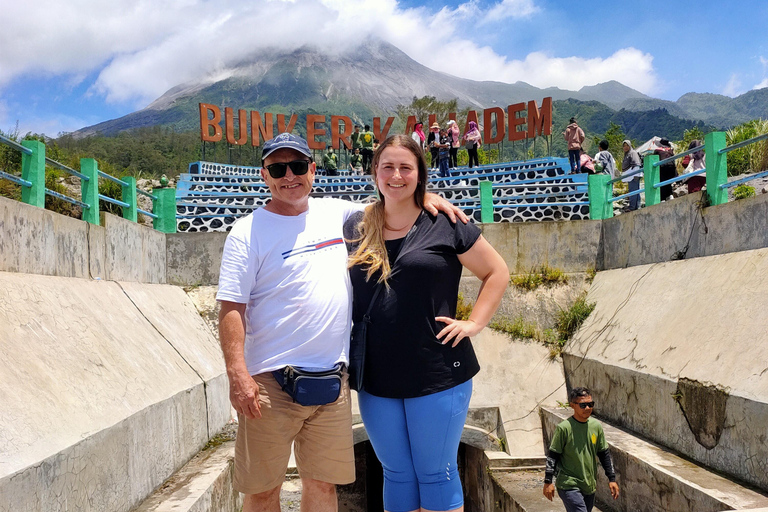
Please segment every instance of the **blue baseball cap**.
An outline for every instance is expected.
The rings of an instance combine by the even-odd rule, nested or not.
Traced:
[[[279,149],[287,148],[295,150],[308,157],[311,159],[312,155],[307,142],[305,139],[290,133],[282,133],[265,142],[262,151],[262,160],[267,158],[271,153]]]

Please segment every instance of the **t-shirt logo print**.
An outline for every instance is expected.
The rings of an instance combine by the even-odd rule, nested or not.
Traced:
[[[336,238],[320,242],[308,244],[300,247],[296,247],[282,253],[283,261],[293,256],[319,251],[328,247],[340,245],[344,243],[343,238]]]
[[[597,440],[597,435],[593,433],[592,435],[591,433],[591,438],[592,444],[596,444]]]

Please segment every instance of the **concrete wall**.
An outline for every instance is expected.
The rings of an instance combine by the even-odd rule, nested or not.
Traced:
[[[165,235],[154,230],[103,212],[100,227],[85,222],[6,198],[0,196],[0,271],[68,277],[161,283],[166,281],[166,248]]]
[[[181,290],[171,286],[112,282],[0,272],[0,385],[3,411],[0,419],[0,511],[129,511],[195,454],[228,421],[229,405],[224,365],[214,336]]]
[[[503,256],[511,273],[516,274],[529,272],[534,267],[544,264],[569,272],[582,272],[590,268],[597,268],[600,238],[600,221],[571,221],[566,222],[497,223],[481,225],[483,235]]]
[[[166,235],[151,228],[102,212],[101,223],[105,230],[105,279],[116,281],[132,281],[148,283],[166,283]]]
[[[224,243],[228,233],[218,232],[210,232],[206,233],[179,233],[167,235],[167,283],[185,286],[196,285],[212,285],[218,283],[219,273]]]
[[[600,221],[573,221],[566,222],[510,223],[485,224],[480,226],[486,239],[501,253],[512,273],[524,273],[539,265],[547,264],[567,272],[583,272],[590,268],[596,268],[600,236]],[[194,285],[217,285],[222,252],[227,233],[212,232],[208,233],[180,233],[167,235],[167,274],[169,283],[183,286]]]
[[[599,412],[612,421],[677,451],[692,459],[768,490],[768,444],[764,441],[768,427],[768,365],[765,354],[768,338],[768,248],[679,261],[598,272],[587,298],[596,304],[595,310],[565,349],[564,366],[569,386],[590,386],[600,407]]]
[[[768,247],[768,194],[762,194],[755,197],[701,209],[699,204],[703,195],[699,192],[651,207],[603,221],[603,245],[600,269],[620,268],[679,259],[679,253],[684,251],[687,259]]]

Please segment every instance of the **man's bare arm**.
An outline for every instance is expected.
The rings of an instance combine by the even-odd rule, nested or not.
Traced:
[[[230,389],[230,398],[232,405],[237,412],[251,419],[261,416],[258,401],[259,396],[258,387],[248,371],[244,354],[245,332],[245,318],[246,304],[225,301],[221,301],[221,309],[219,315],[219,336],[226,366]]]

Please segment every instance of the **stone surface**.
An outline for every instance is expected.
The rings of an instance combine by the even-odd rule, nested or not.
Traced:
[[[503,256],[511,273],[516,274],[528,272],[534,267],[545,264],[569,272],[583,272],[590,268],[596,268],[600,234],[600,221],[570,221],[566,222],[541,222],[482,224],[483,235]]]
[[[128,297],[152,325],[174,348],[183,359],[195,372],[205,384],[209,430],[210,436],[222,428],[230,418],[229,388],[223,357],[217,336],[214,336],[209,327],[197,312],[193,303],[182,289],[174,286],[125,282],[120,285]]]
[[[610,420],[680,452],[691,459],[768,490],[768,445],[764,439],[768,427],[768,364],[763,356],[768,337],[768,294],[768,248],[681,261],[598,272],[587,299],[596,303],[595,310],[565,349],[563,359],[569,386],[588,386]],[[712,395],[703,401],[699,395]],[[704,392],[702,388],[720,390]]]
[[[618,501],[611,498],[607,480],[602,470],[598,468],[597,500],[603,510],[611,511],[678,512],[714,512],[724,510],[758,507],[768,505],[768,496],[754,491],[684,459],[661,447],[643,440],[627,432],[603,422],[604,431],[610,447],[621,492]],[[570,409],[545,409],[541,410],[546,442],[550,440],[558,423],[570,416]],[[598,410],[603,410],[598,401]]]
[[[603,221],[603,248],[601,269],[611,269],[680,259],[681,254],[686,258],[707,256],[768,247],[768,195],[763,194],[750,198],[700,209],[699,204],[703,194],[699,192]]]
[[[106,279],[114,281],[131,281],[149,283],[166,283],[166,235],[151,228],[102,212],[101,217],[101,224],[105,227]]]
[[[185,286],[208,285],[214,285],[218,283],[219,272],[224,244],[228,232],[211,232],[207,233],[177,233],[167,235],[167,249],[168,283]]]
[[[513,340],[509,336],[486,329],[472,340],[481,366],[480,372],[474,379],[470,408],[489,407],[498,407],[508,443],[508,453],[514,457],[541,457],[544,453],[541,441],[541,426],[538,416],[539,404],[555,404],[557,400],[563,400],[566,394],[562,366],[558,361],[549,359],[549,349],[537,343],[529,343]]]
[[[0,428],[0,511],[127,511],[139,504],[147,495],[187,461],[208,441],[211,420],[207,414],[208,404],[227,402],[226,386],[220,386],[215,376],[208,387],[180,353],[192,362],[196,354],[202,359],[211,356],[199,347],[199,339],[165,338],[126,294],[119,283],[26,274],[0,273],[0,387],[3,391]],[[188,334],[192,320],[201,325],[198,313],[187,303],[185,314],[168,315],[160,329]],[[136,301],[164,296],[157,288],[142,294],[138,284],[130,288]],[[219,360],[194,363],[202,374],[213,376]],[[213,344],[210,333],[206,331],[208,346]],[[172,342],[189,345],[173,347]]]
[[[218,446],[209,448],[199,453],[160,487],[157,491],[133,511],[135,512],[238,512],[242,506],[243,496],[232,488],[233,481],[234,441],[229,441]]]
[[[501,507],[493,509],[508,512],[560,512],[565,509],[557,493],[551,502],[543,496],[543,486],[544,470],[533,471],[499,472],[494,473],[493,478],[497,491],[504,503]],[[602,510],[595,505],[592,512],[599,512]]]
[[[85,222],[0,196],[0,271],[88,278],[88,240]]]
[[[568,283],[549,286],[543,285],[532,291],[524,290],[510,284],[505,291],[501,304],[492,320],[498,321],[504,319],[513,320],[520,317],[527,323],[536,325],[543,329],[553,328],[558,314],[563,309],[567,309],[583,294],[589,289],[590,285],[586,273],[572,273],[567,275]],[[477,297],[481,282],[475,276],[462,277],[460,284],[460,290],[466,303],[473,303]]]

